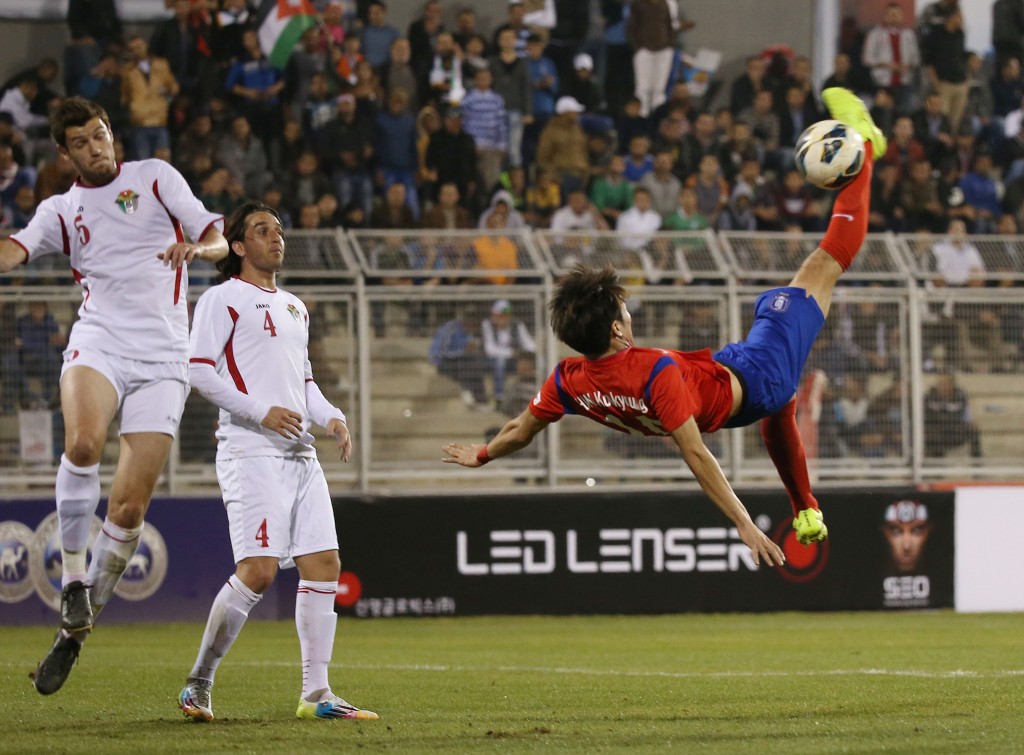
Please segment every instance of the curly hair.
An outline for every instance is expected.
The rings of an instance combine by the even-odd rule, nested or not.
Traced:
[[[628,297],[625,289],[619,282],[617,273],[611,264],[597,270],[578,264],[558,282],[557,289],[549,305],[552,329],[559,340],[585,356],[594,357],[601,355],[609,348],[612,324],[622,319],[621,304]]]
[[[66,136],[66,128],[83,126],[94,118],[100,118],[110,132],[113,133],[107,113],[101,106],[80,96],[73,96],[64,100],[52,115],[50,119],[51,136],[59,147],[66,149],[67,145]]]

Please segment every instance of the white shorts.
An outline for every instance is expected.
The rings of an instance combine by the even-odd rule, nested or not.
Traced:
[[[96,350],[82,350],[70,348],[65,351],[61,377],[72,367],[83,366],[99,371],[110,382],[116,391],[120,410],[119,430],[121,435],[139,432],[157,432],[175,436],[189,391],[187,362],[149,362],[136,360]]]
[[[230,534],[235,562],[252,557],[272,557],[280,559],[282,569],[291,567],[296,556],[339,549],[332,503],[326,480],[318,460],[310,457],[282,457],[264,456],[216,461],[217,475],[228,517]]]

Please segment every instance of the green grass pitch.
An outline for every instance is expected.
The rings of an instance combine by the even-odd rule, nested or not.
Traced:
[[[63,690],[46,699],[35,692],[26,674],[50,644],[49,628],[0,629],[0,678],[4,692],[0,753],[303,753],[369,751],[433,752],[506,751],[621,752],[629,751],[829,753],[1024,753],[1024,647],[1021,615],[959,615],[945,611],[915,613],[747,614],[589,617],[506,617],[340,621],[331,673],[334,690],[354,703],[381,713],[379,722],[295,720],[300,681],[297,640],[290,622],[251,622],[220,667],[213,697],[216,721],[208,725],[184,721],[175,700],[191,665],[203,627],[197,625],[99,626]]]

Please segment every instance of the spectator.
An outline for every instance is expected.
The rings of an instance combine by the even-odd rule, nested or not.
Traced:
[[[534,98],[530,87],[530,65],[525,58],[518,55],[516,49],[516,39],[512,30],[506,30],[498,35],[498,53],[489,63],[494,90],[503,99],[507,120],[508,146],[508,161],[512,167],[521,167],[523,163],[522,147],[525,127],[533,121]]]
[[[334,53],[335,71],[346,91],[351,91],[357,80],[357,66],[366,59],[361,51],[361,40],[359,36],[352,34],[345,37],[339,53]]]
[[[2,366],[4,390],[3,395],[3,414],[11,414],[15,405],[26,407],[50,407],[55,403],[62,359],[61,352],[66,342],[62,330],[45,302],[29,302],[28,313],[16,318],[13,349],[3,355]],[[32,380],[39,380],[41,390],[37,393],[32,390]]]
[[[529,81],[532,92],[532,107],[535,120],[541,127],[555,112],[555,105],[559,92],[559,79],[554,63],[548,58],[543,55],[544,47],[543,40],[537,34],[531,34],[527,40],[527,55],[526,59],[529,73]]]
[[[375,138],[374,152],[378,157],[379,185],[386,187],[396,183],[402,183],[406,188],[406,198],[414,217],[419,218],[420,206],[416,183],[416,174],[418,166],[418,157],[416,149],[416,125],[415,118],[407,109],[408,95],[402,90],[397,90],[388,95],[388,108],[377,115],[374,132]]]
[[[893,93],[886,87],[877,87],[874,93],[874,100],[870,110],[870,114],[878,127],[882,130],[884,134],[891,135],[896,118],[900,113],[896,107]]]
[[[11,227],[17,229],[25,228],[35,213],[38,204],[35,197],[35,188],[26,184],[20,187],[14,196],[13,202],[9,207],[11,214]]]
[[[936,26],[930,33],[923,57],[931,81],[938,89],[941,112],[949,118],[952,130],[958,128],[966,103],[968,86],[967,82],[965,36],[963,29],[962,11],[955,4],[941,26]]]
[[[393,26],[387,23],[387,8],[382,0],[373,0],[369,5],[367,13],[368,22],[361,31],[361,47],[366,60],[375,68],[380,68],[388,61],[392,44],[401,36],[398,30]]]
[[[904,406],[902,380],[896,379],[885,389],[874,396],[869,403],[867,414],[867,428],[860,438],[862,455],[867,458],[881,458],[889,456],[903,456],[903,426]]]
[[[688,129],[688,123],[680,110],[672,110],[663,118],[657,122],[657,129],[651,141],[650,151],[653,155],[663,151],[669,152],[672,156],[672,170],[680,180],[684,179],[688,174],[685,160],[689,157],[686,153],[687,145],[685,139],[691,135],[685,133]]]
[[[572,98],[563,96],[556,102],[556,116],[550,120],[541,133],[536,158],[537,165],[542,169],[552,174],[561,185],[562,190],[566,192],[584,184],[589,171],[589,163],[587,157],[586,136],[579,124],[579,115],[582,111],[582,105]]]
[[[935,383],[924,395],[924,412],[925,456],[929,458],[941,457],[968,443],[971,457],[977,459],[983,456],[979,429],[972,419],[968,396],[962,387],[958,385],[953,374],[947,372],[938,376]]]
[[[222,0],[220,9],[214,17],[213,42],[212,47],[215,58],[223,68],[243,55],[242,34],[252,21],[252,15],[248,7],[248,0]],[[329,22],[325,15],[324,28],[329,28]],[[318,40],[318,46],[322,47],[322,40]],[[320,49],[321,54],[326,50]]]
[[[302,34],[300,42],[291,53],[285,68],[285,91],[288,102],[287,116],[292,120],[303,121],[310,102],[329,103],[331,99],[331,84],[336,75],[330,56],[321,47],[321,30],[315,26],[306,29]]]
[[[616,230],[622,236],[621,243],[625,248],[637,250],[649,243],[654,233],[662,227],[662,218],[653,208],[650,192],[640,186],[634,190],[633,205],[619,216],[616,226]]]
[[[651,140],[652,134],[651,123],[649,119],[640,114],[641,104],[639,99],[635,97],[628,97],[623,106],[622,113],[615,121],[615,127],[618,139],[618,152],[625,154],[636,136],[643,136]]]
[[[332,185],[330,181],[319,169],[319,161],[316,154],[311,150],[306,150],[301,153],[295,161],[291,173],[288,177],[285,190],[287,197],[286,204],[292,212],[297,213],[304,206],[310,204],[316,204],[321,196],[327,193],[332,193]]]
[[[422,15],[410,24],[407,34],[411,49],[411,60],[414,70],[429,70],[436,51],[439,38],[444,31],[442,20],[442,3],[438,0],[429,0],[425,3]]]
[[[901,108],[908,109],[914,105],[915,81],[921,60],[915,33],[912,29],[905,27],[902,3],[890,2],[886,7],[881,23],[870,30],[865,38],[862,56],[863,63],[870,68],[872,77],[876,85],[890,90]]]
[[[685,80],[680,79],[673,82],[668,98],[660,105],[652,111],[649,117],[649,121],[656,126],[673,112],[682,115],[686,121],[693,121],[701,110],[696,107],[694,99],[691,95],[689,85]]]
[[[869,232],[878,233],[888,231],[901,232],[905,229],[904,211],[900,204],[900,190],[899,169],[895,163],[887,162],[878,162],[876,167],[871,196],[869,220]]]
[[[474,82],[476,71],[489,67],[490,64],[484,53],[487,48],[486,40],[479,36],[474,36],[468,41],[467,46],[462,49],[462,80],[466,82]]]
[[[456,186],[458,194],[470,204],[475,203],[479,195],[475,140],[463,129],[462,112],[460,108],[450,107],[444,111],[443,128],[432,134],[425,155],[426,178],[437,186],[450,183]]]
[[[41,60],[38,64],[17,73],[7,80],[0,88],[0,94],[5,94],[12,89],[19,88],[23,81],[34,81],[36,85],[35,94],[28,102],[28,108],[31,113],[44,117],[48,117],[52,102],[60,96],[51,87],[56,79],[59,69],[57,61],[48,57]]]
[[[536,354],[529,352],[521,352],[515,356],[515,371],[506,382],[504,400],[498,403],[497,410],[509,417],[515,417],[520,415],[524,406],[528,405],[536,394],[538,379],[536,368]]]
[[[170,138],[168,127],[169,101],[178,93],[180,88],[165,59],[151,56],[146,41],[138,35],[128,40],[128,48],[132,61],[122,70],[122,98],[128,109],[132,130],[131,139],[133,159],[139,160],[153,157],[157,150],[170,150]]]
[[[516,270],[518,266],[518,250],[514,241],[499,232],[506,228],[508,215],[507,203],[503,209],[493,211],[488,214],[484,228],[492,233],[476,238],[473,243],[477,269],[492,271],[503,271]],[[481,280],[497,285],[506,285],[515,282],[512,277],[497,272]]]
[[[242,186],[244,192],[250,196],[259,196],[273,178],[268,168],[268,158],[263,143],[252,131],[248,118],[240,114],[232,118],[230,131],[222,137],[219,143],[217,154],[218,161],[229,169],[235,182]]]
[[[422,215],[420,226],[425,229],[450,230],[470,229],[474,226],[472,217],[468,211],[459,204],[460,195],[457,185],[449,182],[441,184],[437,203]]]
[[[480,229],[488,228],[488,222],[492,214],[501,214],[504,218],[502,227],[515,230],[526,228],[528,223],[522,213],[517,209],[515,199],[511,192],[503,188],[495,192],[492,197],[489,206],[481,215],[477,225]]]
[[[757,218],[754,212],[753,197],[753,192],[745,186],[737,186],[732,192],[729,202],[720,215],[718,221],[718,229],[724,231],[744,231],[748,232],[757,230]]]
[[[993,98],[994,117],[1004,118],[1013,111],[1019,109],[1024,98],[1024,79],[1021,74],[1021,62],[1015,58],[1010,58],[1003,63],[999,69],[998,74],[991,79],[990,86]]]
[[[841,87],[853,91],[866,100],[875,90],[870,77],[861,75],[863,70],[854,66],[849,55],[844,52],[837,52],[834,58],[833,71],[821,85],[821,91],[833,87]]]
[[[364,216],[368,216],[372,207],[373,193],[370,169],[370,162],[374,154],[373,145],[368,122],[356,117],[356,103],[354,94],[346,93],[337,98],[338,116],[325,126],[324,132],[326,148],[321,156],[323,165],[329,170],[335,185],[335,192],[344,207],[354,202],[363,208]]]
[[[556,211],[551,217],[550,228],[553,232],[578,231],[604,231],[609,229],[608,224],[597,209],[590,203],[585,192],[582,188],[576,188],[569,193],[567,204]]]
[[[774,108],[774,98],[770,89],[763,89],[755,95],[753,106],[739,114],[738,119],[748,123],[763,155],[766,167],[778,168],[778,159],[776,153],[779,146],[781,125],[779,117]]]
[[[585,114],[597,114],[603,111],[603,98],[593,78],[594,61],[588,53],[579,53],[572,60],[572,73],[560,88],[563,94],[572,97],[583,105]],[[610,120],[605,130],[611,127]],[[588,130],[585,125],[583,130]]]
[[[633,184],[624,178],[626,164],[623,155],[613,155],[610,161],[608,167],[603,175],[598,177],[592,182],[590,192],[590,200],[611,227],[615,226],[621,213],[633,205]]]
[[[271,149],[278,140],[283,120],[280,99],[280,95],[285,85],[283,71],[272,64],[262,52],[255,29],[247,29],[242,36],[242,43],[246,53],[230,67],[224,89],[235,97],[238,105],[267,149]]]
[[[15,161],[12,147],[7,144],[0,143],[0,205],[9,208],[13,208],[15,204],[15,197],[22,187],[34,188],[36,183],[37,175],[34,169],[21,166]]]
[[[682,184],[678,178],[672,174],[672,156],[670,152],[664,151],[655,154],[653,169],[649,172],[638,182],[636,186],[646,188],[650,194],[653,208],[663,219],[673,214],[678,206],[680,191]]]
[[[523,0],[508,0],[507,18],[505,22],[496,28],[492,42],[492,47],[499,48],[499,37],[505,30],[510,30],[515,34],[517,55],[525,57],[529,37],[533,33],[525,22],[526,8]]]
[[[308,82],[308,86],[304,100],[298,103],[301,112],[299,119],[292,119],[301,123],[301,132],[306,145],[322,153],[326,147],[325,138],[325,127],[337,116],[337,107],[336,98],[331,95],[328,78],[325,73],[313,73]]]
[[[626,101],[633,95],[635,87],[632,65],[632,53],[626,39],[626,32],[628,20],[628,5],[614,0],[602,0],[600,8],[604,25],[603,36],[598,42],[603,43],[604,55],[603,77],[605,88],[605,95],[610,115],[621,116]]]
[[[680,188],[677,194],[677,205],[672,213],[664,216],[663,225],[664,230],[679,231],[701,231],[710,227],[710,222],[699,210],[697,194],[693,187],[688,186]],[[740,222],[738,214],[732,216],[731,222]],[[753,230],[753,228],[739,228],[735,226],[729,226],[737,230]],[[743,193],[749,201],[749,190]],[[751,214],[750,221],[754,219]]]
[[[925,147],[914,136],[914,124],[910,116],[902,115],[896,119],[891,135],[887,152],[876,164],[881,165],[891,165],[895,167],[897,180],[902,180],[908,176],[910,165],[926,159]]]
[[[536,344],[525,324],[520,320],[513,320],[511,303],[505,299],[499,299],[492,305],[489,317],[482,321],[481,326],[484,353],[490,363],[492,371],[494,397],[496,404],[500,404],[504,398],[505,379],[509,364],[515,355],[520,352],[536,353]]]
[[[211,169],[201,180],[198,197],[209,212],[227,216],[245,201],[245,193],[241,185],[233,179],[231,172],[223,166],[218,166]]]
[[[713,116],[707,112],[701,112],[695,117],[692,130],[687,134],[683,138],[678,171],[682,179],[688,178],[697,172],[702,161],[706,155],[714,155],[719,152],[720,144]],[[666,119],[669,123],[681,116],[673,114]],[[682,122],[676,127],[682,127]]]
[[[476,73],[473,89],[466,95],[461,104],[464,128],[473,138],[476,147],[477,161],[477,168],[484,186],[488,190],[496,184],[501,173],[502,163],[506,156],[509,144],[508,119],[504,99],[491,88],[493,77],[490,70],[482,69]]]
[[[944,232],[946,224],[944,212],[938,193],[937,181],[932,175],[931,165],[926,159],[910,164],[909,174],[901,182],[899,206],[906,217],[906,230],[910,232],[925,232],[940,233]]]
[[[728,202],[729,198],[729,188],[721,174],[720,165],[717,157],[711,153],[701,159],[698,172],[687,180],[686,186],[693,188],[696,194],[699,211],[706,217],[712,226],[717,225],[718,217]],[[798,173],[802,190],[807,191],[806,186]]]
[[[411,111],[416,111],[420,106],[420,78],[411,65],[411,48],[408,41],[404,37],[392,41],[389,60],[382,66],[380,74],[380,84],[386,98],[396,91],[403,90],[407,93],[407,108]]]
[[[977,135],[978,141],[983,141],[990,147],[999,147],[1001,133],[994,127],[994,101],[991,87],[984,70],[985,63],[979,54],[969,52],[967,58],[968,94],[961,129],[969,128],[972,134]]]
[[[485,408],[488,402],[484,379],[489,367],[486,357],[482,354],[478,326],[471,326],[471,319],[462,314],[442,324],[435,333],[429,350],[428,359],[440,374],[455,381],[461,389],[461,397],[464,404],[471,409],[477,407]]]
[[[735,182],[745,163],[749,161],[760,163],[760,153],[749,124],[742,121],[736,121],[732,125],[727,139],[720,143],[716,151],[723,172],[723,176],[731,185]]]
[[[840,389],[840,396],[834,403],[836,431],[838,436],[840,456],[862,456],[862,436],[869,431],[868,413],[870,401],[861,376],[848,375],[843,379]]]
[[[980,367],[997,370],[1002,368],[1004,351],[998,314],[991,306],[970,302],[955,302],[949,298],[943,310],[947,347],[952,353],[952,362],[961,369],[970,370]],[[935,270],[943,277],[933,283],[937,287],[962,287],[979,288],[984,286],[985,264],[978,249],[969,241],[964,220],[950,220],[947,238],[936,242],[932,248]],[[986,361],[977,365],[972,358],[972,348],[975,344],[980,348]]]
[[[780,136],[779,140],[780,148],[779,165],[787,167],[793,164],[793,155],[796,142],[806,128],[820,119],[820,114],[813,102],[807,95],[806,91],[799,86],[791,85],[786,87],[784,105],[780,113]]]
[[[109,45],[121,43],[122,37],[122,25],[117,12],[117,3],[113,0],[68,0],[67,20],[71,38],[76,42],[88,41],[97,45],[100,49],[104,49]]]
[[[667,0],[634,0],[630,7],[630,15],[627,24],[627,38],[634,49],[633,68],[635,79],[635,94],[641,103],[641,115],[646,116],[665,100],[665,93],[672,66],[674,46],[671,14]]]
[[[767,88],[764,79],[766,72],[766,60],[759,55],[753,55],[746,58],[745,71],[731,83],[729,109],[736,117],[753,108],[755,97],[757,93]]]
[[[653,169],[654,159],[650,152],[651,140],[645,135],[635,135],[629,145],[627,157],[625,164],[624,175],[627,180],[634,184],[638,183],[644,176]]]
[[[529,224],[534,228],[548,228],[553,215],[561,205],[561,190],[553,175],[548,170],[538,169],[535,183],[526,190],[526,217]]]
[[[950,119],[943,110],[943,104],[940,95],[936,92],[931,92],[926,95],[924,107],[914,112],[912,116],[915,138],[924,146],[927,157],[934,165],[946,157],[955,155],[955,130]]]
[[[1012,59],[1020,60],[1024,59],[1024,4],[1019,0],[994,0],[992,7],[992,43],[995,53],[995,63],[997,68],[1001,67],[1007,60]]]
[[[432,57],[423,67],[418,66],[414,51],[413,60],[414,68],[423,72],[426,78],[421,84],[420,90],[428,93],[428,102],[439,109],[449,104],[458,106],[465,95],[465,88],[463,82],[463,67],[452,37],[449,33],[443,31],[437,35],[435,52]]]
[[[993,167],[991,155],[985,150],[974,155],[971,171],[965,174],[959,181],[959,186],[962,191],[964,204],[970,211],[969,232],[973,234],[986,234],[995,232],[996,222],[1001,213],[1000,201],[1001,187],[993,176]]]
[[[391,230],[402,229],[412,229],[416,227],[416,221],[406,201],[406,186],[401,183],[393,183],[387,187],[383,201],[376,206],[371,214],[369,222],[370,228]]]
[[[461,49],[465,50],[470,39],[481,36],[476,28],[476,15],[474,10],[470,7],[464,7],[459,9],[456,19],[456,29],[451,33],[455,42]],[[485,55],[489,54],[489,45],[487,45],[484,50]]]
[[[162,58],[167,61],[172,74],[182,90],[187,94],[197,93],[201,102],[212,93],[215,82],[215,77],[212,56],[212,29],[208,14],[193,14],[190,0],[174,0],[172,7],[174,16],[156,25],[150,40],[149,47],[153,57]]]

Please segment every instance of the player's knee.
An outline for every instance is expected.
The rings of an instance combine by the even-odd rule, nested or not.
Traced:
[[[107,518],[119,527],[128,528],[134,528],[143,524],[148,506],[148,497],[144,499],[128,496],[124,497],[112,497],[108,500],[107,513]]]
[[[259,558],[257,559],[247,559],[239,563],[237,569],[238,576],[247,587],[254,592],[260,594],[264,593],[274,582],[278,569],[277,561],[269,558]]]
[[[101,456],[105,439],[99,439],[88,434],[69,432],[65,438],[65,447],[64,454],[72,464],[81,467],[87,467],[99,463]]]

